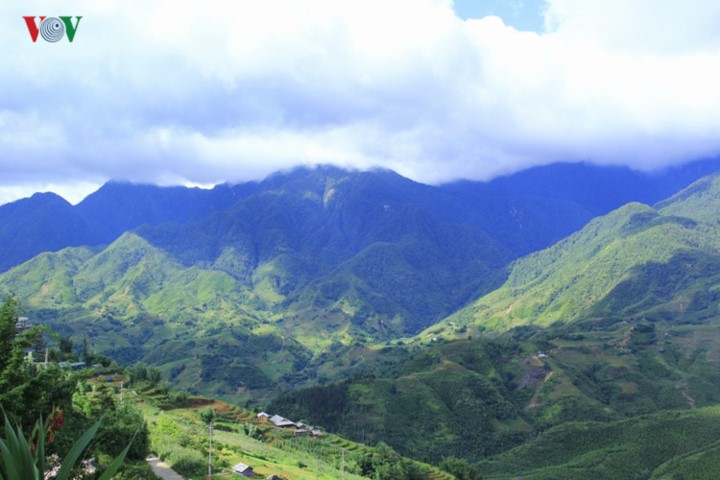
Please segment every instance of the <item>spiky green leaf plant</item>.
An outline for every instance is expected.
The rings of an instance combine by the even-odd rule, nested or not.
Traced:
[[[45,444],[50,418],[46,423],[41,417],[33,429],[30,439],[37,438],[36,444],[26,438],[19,426],[14,428],[5,414],[5,438],[0,440],[0,480],[43,480],[45,473]],[[57,480],[68,480],[79,459],[95,436],[102,422],[101,418],[87,430],[73,445],[61,463],[55,478]],[[123,463],[133,440],[111,463],[99,480],[110,480]]]

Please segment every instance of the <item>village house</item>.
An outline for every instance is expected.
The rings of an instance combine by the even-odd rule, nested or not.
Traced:
[[[281,416],[277,415],[273,415],[273,416],[269,418],[270,422],[274,425],[281,428],[295,428],[297,424]]]
[[[27,317],[19,317],[17,320],[16,325],[16,329],[17,329],[19,333],[21,333],[29,329],[30,327],[29,322],[29,318]]]
[[[86,362],[78,361],[80,362],[76,362],[60,361],[62,362],[58,362],[58,366],[62,368],[68,368],[72,370],[75,370],[87,368],[87,366]]]
[[[250,466],[247,465],[242,463],[239,463],[232,467],[233,472],[246,477],[251,477],[254,475],[253,470]]]
[[[299,436],[311,435],[314,437],[318,437],[324,435],[319,429],[305,424],[301,422],[294,422],[279,415],[269,416],[266,412],[262,412],[257,415],[259,423],[267,423],[268,421],[278,428],[295,428],[294,435]]]

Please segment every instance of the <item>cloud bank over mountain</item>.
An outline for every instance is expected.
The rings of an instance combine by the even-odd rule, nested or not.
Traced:
[[[0,4],[0,34],[4,73],[0,78],[0,202],[47,185],[72,197],[110,178],[165,184],[205,184],[256,179],[278,169],[305,164],[329,163],[362,168],[381,165],[420,181],[435,183],[459,178],[484,179],[553,161],[585,161],[651,169],[718,154],[720,145],[720,5],[710,0],[660,3],[647,0],[548,0],[544,6],[545,28],[538,32],[516,30],[498,17],[459,19],[450,0],[370,0],[339,2],[328,0],[208,1],[31,1]],[[83,15],[73,42],[32,42],[22,15]]]

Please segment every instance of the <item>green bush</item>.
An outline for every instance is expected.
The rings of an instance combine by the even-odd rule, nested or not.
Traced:
[[[157,455],[172,466],[176,471],[185,476],[190,476],[202,470],[207,464],[207,460],[204,455],[193,449],[178,445],[172,438],[166,437],[159,441],[153,442]]]
[[[203,469],[207,465],[205,456],[196,451],[182,447],[178,447],[173,453],[169,459],[170,463],[174,469],[185,476],[189,476],[198,471]]]

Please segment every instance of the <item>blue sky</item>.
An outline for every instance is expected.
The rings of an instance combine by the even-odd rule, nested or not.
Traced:
[[[324,163],[357,168],[386,167],[421,182],[440,183],[462,178],[482,180],[557,161],[582,161],[651,170],[719,154],[720,147],[720,1],[658,2],[654,0],[473,0],[239,0],[234,2],[179,0],[8,0],[0,3],[0,203],[38,191],[53,190],[75,202],[110,178],[159,184],[209,185],[258,179],[279,169]],[[83,15],[74,42],[32,42],[23,15]]]
[[[473,18],[477,19],[489,16],[497,16],[502,18],[505,23],[519,30],[541,32],[544,30],[544,22],[543,13],[547,3],[543,0],[454,0],[453,7],[458,16],[463,19],[468,19]]]

